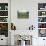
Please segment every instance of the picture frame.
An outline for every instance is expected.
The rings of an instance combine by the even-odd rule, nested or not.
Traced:
[[[20,19],[29,19],[29,11],[17,11],[17,18]]]

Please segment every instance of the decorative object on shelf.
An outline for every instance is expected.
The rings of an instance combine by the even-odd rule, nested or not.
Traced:
[[[20,19],[28,19],[29,17],[29,12],[27,11],[17,11],[17,17]]]
[[[39,37],[46,37],[46,29],[39,29]]]
[[[45,8],[46,10],[46,5]]]
[[[5,6],[5,10],[8,10],[8,6]]]
[[[45,12],[42,12],[42,15],[45,15]]]
[[[38,11],[38,16],[46,16],[46,11]]]
[[[0,23],[0,26],[1,30],[8,30],[8,23]]]
[[[46,17],[38,17],[38,22],[46,22]]]
[[[44,10],[44,8],[40,8],[40,10]]]
[[[0,9],[1,11],[1,7],[0,5]]]
[[[0,10],[8,10],[8,3],[0,3]]]
[[[43,23],[38,23],[38,28],[46,28],[46,23],[41,24]]]
[[[46,11],[42,11],[42,16],[46,16]]]
[[[7,19],[9,18],[5,17],[0,17],[0,22],[8,22]]]
[[[0,35],[5,35],[5,37],[8,37],[8,23],[0,23]]]
[[[38,22],[42,22],[42,18],[40,16],[38,19]]]
[[[11,24],[11,30],[16,30],[16,26],[12,23]]]
[[[38,3],[38,10],[46,10],[46,3]]]
[[[35,27],[32,25],[33,26],[29,26],[29,30],[34,30]]]
[[[0,11],[0,16],[8,16],[8,11]]]

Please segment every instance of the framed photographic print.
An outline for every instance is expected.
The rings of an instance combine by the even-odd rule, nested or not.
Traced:
[[[17,18],[22,19],[28,19],[29,17],[29,11],[24,12],[23,10],[23,12],[17,11]]]

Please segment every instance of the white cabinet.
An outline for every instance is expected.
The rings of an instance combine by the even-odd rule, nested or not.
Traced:
[[[46,46],[46,38],[42,37],[38,38],[38,46]]]
[[[5,37],[5,35],[0,35],[0,45],[8,45],[8,37]]]
[[[0,0],[1,4],[0,2],[0,45],[8,45],[8,17],[9,19],[8,14],[8,2],[7,1],[5,2]]]
[[[8,37],[8,32],[10,28],[11,24],[10,26],[10,14],[11,16],[10,9],[10,0],[0,0],[0,45],[8,45],[9,41],[8,40],[9,35]]]

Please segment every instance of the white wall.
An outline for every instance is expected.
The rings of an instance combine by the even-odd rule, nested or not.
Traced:
[[[29,26],[33,24],[35,26],[35,30],[34,32],[33,35],[38,36],[37,34],[38,31],[37,31],[37,9],[38,9],[38,6],[37,6],[37,0],[11,0],[11,22],[13,22],[16,26],[17,30],[15,31],[20,32],[19,30],[23,30],[23,34],[25,30],[27,30],[29,28]],[[17,18],[17,10],[23,10],[23,9],[29,11],[29,19],[19,19]],[[26,34],[27,32],[25,33]],[[21,32],[22,32],[22,31]],[[36,32],[36,33],[35,32]],[[30,33],[29,34],[30,34]],[[33,40],[34,41],[34,40]],[[35,43],[35,42],[34,42]],[[37,44],[37,43],[36,43]]]
[[[35,25],[35,24],[32,23],[35,23],[36,22],[37,23],[36,21],[37,21],[37,16],[36,15],[38,14],[36,12],[37,12],[37,2],[34,1],[31,1],[31,0],[13,0],[11,1],[11,14],[12,16],[11,19],[12,21],[11,22],[14,22],[15,25],[16,25],[17,30],[27,30],[29,28],[29,26],[31,26],[32,24]],[[29,19],[19,19],[17,18],[17,11],[19,11],[19,10],[26,10],[29,11]],[[33,5],[33,4],[35,4]],[[33,2],[33,3],[32,3]],[[35,21],[36,20],[36,21]]]
[[[23,30],[23,32],[28,29],[29,26],[33,24],[35,26],[35,30],[33,32],[35,32],[33,33],[34,38],[33,38],[33,46],[41,46],[41,45],[38,45],[42,43],[43,44],[43,40],[41,40],[42,38],[38,38],[38,30],[37,30],[37,27],[38,27],[38,18],[37,17],[38,17],[38,3],[45,3],[46,2],[46,0],[11,0],[11,22],[15,24],[17,29],[16,31],[18,30],[19,33],[19,30]],[[29,16],[30,16],[29,19],[19,19],[17,18],[17,10],[23,10],[23,9],[29,11]],[[40,43],[38,44],[38,43]],[[37,37],[36,37],[37,36]],[[43,45],[42,46],[43,46]]]

